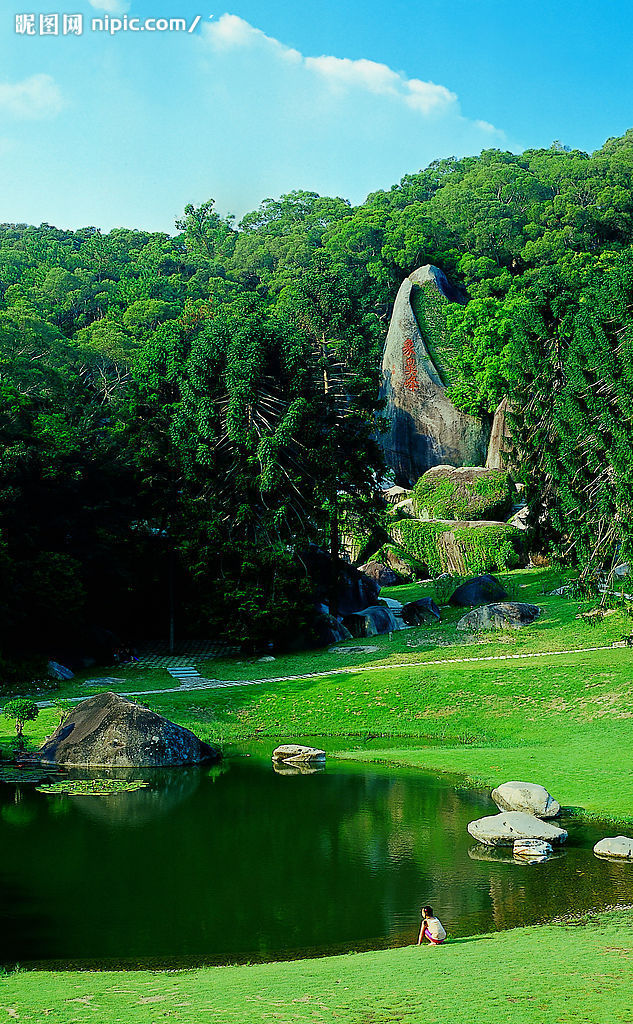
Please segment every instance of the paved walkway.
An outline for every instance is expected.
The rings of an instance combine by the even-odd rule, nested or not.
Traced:
[[[516,654],[401,662],[376,665],[353,665],[340,668],[295,675],[242,680],[207,679],[199,676],[199,681],[186,681],[178,686],[163,688],[121,692],[121,696],[138,696],[230,688],[271,683],[286,682],[323,677],[348,674],[352,671],[361,672],[373,672],[393,669],[432,666],[440,666],[450,664],[466,664],[554,657],[626,648],[626,643],[621,641],[605,646],[595,646],[575,649]],[[36,701],[39,708],[54,706],[55,701]],[[68,703],[75,703],[87,699],[83,696],[68,699]]]

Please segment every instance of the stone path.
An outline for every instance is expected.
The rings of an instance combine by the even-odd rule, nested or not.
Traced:
[[[626,643],[622,641],[604,646],[596,646],[565,650],[515,654],[402,662],[377,665],[359,665],[296,675],[243,680],[206,679],[200,676],[198,681],[186,682],[178,686],[164,688],[122,692],[121,695],[129,697],[189,691],[188,692],[292,681],[347,674],[351,671],[373,672],[399,668],[405,668],[462,664],[554,657],[626,648]],[[53,706],[56,701],[36,701],[37,707],[44,708]],[[82,696],[68,699],[68,703],[76,703],[86,699]]]

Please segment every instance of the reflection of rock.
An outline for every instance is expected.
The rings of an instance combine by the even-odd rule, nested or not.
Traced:
[[[540,863],[546,861],[551,856],[553,849],[550,843],[542,840],[532,839],[519,839],[514,842],[513,847],[513,857],[525,863]]]
[[[383,354],[381,397],[386,402],[385,419],[389,429],[380,437],[388,466],[394,470],[398,483],[412,484],[430,467],[441,463],[459,466],[484,464],[487,451],[488,431],[481,420],[458,411],[447,396],[443,370],[439,365],[437,349],[441,346],[446,330],[443,320],[449,302],[460,301],[441,270],[428,265],[416,270],[403,281],[396,298]]]
[[[539,839],[551,843],[563,843],[568,837],[567,831],[529,814],[516,811],[487,816],[472,822],[468,826],[468,832],[477,841],[489,846],[512,845],[518,839]]]
[[[510,628],[515,629],[533,623],[540,614],[540,607],[531,604],[515,602],[500,602],[482,606],[473,610],[462,617],[455,626],[459,630],[486,630]]]
[[[137,768],[110,770],[106,773],[91,772],[90,777],[103,777],[125,781],[141,778],[150,784],[142,789],[95,798],[90,796],[69,796],[71,803],[87,817],[121,827],[138,826],[170,814],[182,803],[193,795],[203,780],[211,774],[220,774],[227,770],[224,765],[210,767],[186,767],[173,770],[141,771]],[[70,778],[85,778],[84,773],[69,772]]]
[[[502,847],[498,846],[487,846],[482,844],[478,844],[468,849],[468,856],[473,860],[512,865],[516,866],[520,864],[524,864],[528,862],[527,858],[519,857],[515,857],[513,851],[506,846]],[[559,859],[565,856],[562,850],[553,850],[550,845],[551,852],[547,857],[541,859]]]
[[[501,811],[522,811],[543,819],[555,818],[560,814],[561,806],[549,793],[543,786],[531,783],[512,781],[503,784],[492,791],[491,796]]]
[[[79,767],[154,767],[199,763],[220,758],[219,752],[197,738],[194,734],[147,709],[110,691],[87,699],[76,705],[38,752],[42,762]]]
[[[501,583],[493,575],[485,574],[467,580],[456,589],[449,600],[450,604],[459,606],[468,607],[484,603],[504,601],[508,596],[507,592]]]
[[[326,753],[323,749],[297,744],[285,744],[279,746],[273,751],[272,756],[273,762],[285,762],[294,765],[324,763],[326,758]]]
[[[321,767],[316,767],[307,763],[293,762],[273,762],[273,770],[280,775],[309,775],[318,773],[323,770]]]
[[[593,849],[595,854],[600,857],[611,858],[622,860],[633,861],[633,838],[622,836],[607,837],[596,843]]]

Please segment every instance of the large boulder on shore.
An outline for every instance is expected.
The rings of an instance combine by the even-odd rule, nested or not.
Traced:
[[[192,732],[129,700],[112,692],[106,692],[86,699],[77,705],[38,751],[42,762],[82,768],[103,767],[158,767],[200,763],[219,759],[220,752],[198,739]]]
[[[455,626],[459,630],[487,630],[509,628],[515,629],[533,623],[540,613],[540,607],[531,604],[514,602],[500,602],[485,605],[474,609],[462,617]]]
[[[478,521],[500,521],[505,519],[512,509],[513,500],[511,480],[506,473],[477,466],[457,467],[446,465],[439,465],[428,470],[417,482],[414,488],[412,501],[414,512],[420,519]]]
[[[504,601],[508,598],[508,593],[500,582],[492,574],[484,574],[465,581],[454,592],[448,601],[452,605],[467,607],[472,607],[484,603]]]
[[[633,861],[633,838],[622,836],[607,837],[596,843],[593,849],[594,853],[600,857],[611,858],[621,860]]]
[[[501,811],[521,811],[543,819],[557,818],[561,811],[561,806],[549,793],[546,788],[538,784],[515,781],[511,781],[503,784],[493,790],[491,794],[492,799]]]
[[[512,811],[484,817],[468,824],[468,832],[476,841],[488,846],[512,846],[517,839],[540,839],[552,844],[563,843],[568,837],[567,831],[540,819],[533,815],[517,811]]]
[[[393,470],[398,485],[412,485],[428,468],[442,463],[456,466],[484,464],[487,454],[489,430],[481,420],[457,410],[446,394],[447,376],[440,363],[439,352],[447,336],[446,309],[451,302],[460,302],[464,299],[452,288],[443,272],[431,264],[414,271],[402,282],[395,301],[382,359],[380,398],[385,401],[385,420],[389,429],[378,438],[384,449],[387,466]]]

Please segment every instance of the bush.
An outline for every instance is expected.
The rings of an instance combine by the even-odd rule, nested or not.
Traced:
[[[445,573],[464,575],[479,575],[487,572],[508,570],[520,564],[520,534],[513,526],[501,523],[486,523],[476,527],[471,527],[459,522],[454,523],[413,520],[398,524],[398,532],[401,545],[408,554],[426,565],[433,576]]]
[[[423,519],[472,520],[494,520],[505,519],[512,509],[512,496],[511,483],[508,474],[500,470],[489,470],[474,468],[435,467],[423,475],[417,482],[413,491],[413,504],[416,514]]]

